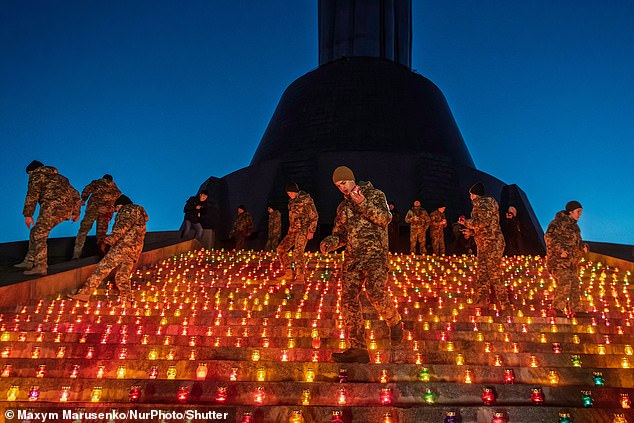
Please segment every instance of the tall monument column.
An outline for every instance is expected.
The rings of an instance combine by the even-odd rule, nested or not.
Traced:
[[[412,15],[411,10],[411,0],[319,0],[318,18],[319,40],[319,66],[323,65],[343,57],[365,56],[386,59],[411,68]]]
[[[271,203],[284,207],[288,200],[283,188],[288,181],[294,181],[311,194],[319,211],[321,225],[331,226],[341,199],[340,193],[332,187],[332,170],[343,164],[350,166],[361,180],[370,180],[386,194],[387,198],[405,209],[417,197],[431,210],[442,203],[448,207],[448,219],[454,219],[472,209],[468,194],[469,186],[478,181],[485,182],[488,193],[500,199],[502,193],[527,218],[522,221],[528,233],[530,227],[539,252],[543,250],[543,234],[523,192],[477,169],[442,92],[430,80],[411,70],[412,34],[412,0],[318,0],[319,67],[295,80],[283,93],[249,166],[219,179],[211,178],[201,187],[214,194],[211,200],[223,207],[221,221],[227,222],[227,227],[219,229],[221,239],[226,236],[235,208],[241,203],[256,211],[254,218],[257,227],[267,220],[266,205]],[[318,248],[316,242],[308,248]],[[502,208],[511,204],[502,202]]]

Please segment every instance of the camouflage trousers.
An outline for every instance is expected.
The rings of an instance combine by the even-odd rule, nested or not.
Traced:
[[[59,213],[48,213],[40,213],[35,224],[30,231],[29,244],[28,251],[24,260],[24,261],[33,263],[34,267],[42,267],[47,268],[47,239],[52,229],[69,217],[65,214],[60,217]]]
[[[503,259],[504,242],[493,245],[478,246],[477,259],[478,264],[476,272],[476,278],[475,282],[478,302],[489,299],[491,288],[495,292],[498,304],[509,305],[508,291],[503,281],[502,257]]]
[[[109,223],[112,218],[113,212],[109,212],[101,213],[97,211],[93,211],[87,209],[83,219],[82,219],[78,233],[75,240],[74,252],[73,257],[79,257],[83,250],[86,238],[94,223],[96,220],[96,239],[97,243],[105,239],[108,229]]]
[[[580,301],[580,283],[578,270],[574,267],[568,267],[562,268],[549,269],[550,273],[558,284],[554,291],[553,302],[553,308],[560,310],[564,310],[567,300],[569,304],[571,311],[579,311]]]
[[[387,293],[386,288],[388,269],[385,261],[368,262],[354,264],[343,272],[342,295],[342,317],[350,342],[350,347],[366,349],[364,330],[364,321],[360,296],[365,284],[366,295],[372,305],[389,327],[393,326],[400,321],[401,317]]]
[[[269,234],[265,247],[265,251],[271,251],[276,249],[279,244],[281,234],[279,233],[272,233],[274,234]]]
[[[304,253],[306,245],[308,241],[307,235],[307,230],[302,231],[289,231],[277,247],[276,251],[280,258],[283,268],[287,270],[291,268],[291,261],[295,263],[296,274],[304,274],[305,266],[305,261],[306,261]],[[288,255],[288,251],[292,248],[293,250],[292,260]]]
[[[441,255],[445,254],[445,246],[444,233],[442,232],[438,233],[432,232],[431,235],[433,253],[437,255]]]
[[[78,293],[92,295],[105,278],[115,269],[114,280],[119,291],[119,295],[122,300],[131,299],[131,290],[130,277],[139,254],[135,254],[111,253],[113,249],[105,255],[105,256],[97,265],[87,280],[84,286],[80,289]]]
[[[235,244],[235,248],[236,250],[241,249],[245,249],[246,242],[246,238],[247,238],[246,234],[238,233],[234,235]]]
[[[410,253],[415,254],[417,253],[417,242],[420,246],[420,250],[421,254],[427,254],[426,245],[426,229],[419,227],[410,227]]]

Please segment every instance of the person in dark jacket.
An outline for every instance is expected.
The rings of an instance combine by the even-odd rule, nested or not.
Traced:
[[[473,255],[477,254],[477,248],[473,234],[474,235],[473,231],[465,227],[460,231],[458,236],[455,241],[453,249],[453,254],[458,255]]]
[[[474,238],[474,233],[465,226],[466,216],[460,215],[458,221],[452,224],[452,231],[454,239],[451,252],[455,255],[467,255],[476,254],[477,250]]]
[[[205,214],[207,205],[208,193],[205,189],[196,196],[193,196],[188,199],[184,208],[185,217],[180,236],[182,238],[188,234],[192,228],[195,230],[195,238],[199,240],[202,238],[203,232],[203,228],[201,222],[201,216]]]
[[[506,245],[504,253],[507,256],[513,256],[523,254],[522,241],[522,229],[520,221],[517,215],[517,210],[514,206],[510,206],[507,211],[505,217],[501,222],[502,230],[505,239]]]

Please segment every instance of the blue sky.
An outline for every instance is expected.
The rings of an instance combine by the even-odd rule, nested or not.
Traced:
[[[124,193],[146,208],[150,216],[149,231],[177,229],[181,222],[184,202],[208,176],[222,176],[248,165],[282,92],[291,82],[317,66],[317,2],[290,0],[220,2],[215,0],[163,1],[11,0],[0,6],[0,136],[2,140],[0,242],[29,238],[21,213],[27,182],[25,167],[33,158],[57,167],[79,189],[105,173],[111,173]],[[544,228],[569,199],[578,199],[585,207],[580,224],[585,240],[634,244],[633,200],[634,83],[634,4],[630,1],[448,1],[414,0],[413,69],[432,80],[444,93],[477,167],[508,183],[517,183],[527,194]],[[53,230],[52,236],[74,236],[79,224],[63,223]]]

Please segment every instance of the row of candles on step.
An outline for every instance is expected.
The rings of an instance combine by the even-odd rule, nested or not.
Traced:
[[[497,401],[497,393],[495,387],[487,386],[482,389],[481,397],[483,405],[495,405]],[[393,389],[388,386],[380,389],[379,400],[380,404],[384,406],[394,405]],[[175,399],[180,403],[197,402],[191,398],[191,389],[187,386],[180,386]],[[529,400],[535,405],[543,405],[545,400],[543,391],[541,387],[532,387]],[[228,399],[228,386],[217,386],[214,399],[218,404],[225,404]],[[349,394],[345,387],[338,387],[336,396],[338,405],[343,406],[349,404]],[[253,402],[258,405],[266,403],[266,393],[263,386],[257,386],[253,396]],[[591,390],[581,390],[581,403],[584,408],[591,408],[594,404]],[[432,405],[436,403],[436,393],[430,388],[425,388],[421,398],[425,404]],[[129,401],[133,403],[140,401],[142,392],[140,385],[133,385],[129,391]],[[17,401],[20,390],[19,385],[11,385],[7,392],[6,401]],[[97,386],[92,389],[90,397],[90,402],[98,402],[102,401],[103,387]],[[627,393],[621,393],[619,403],[622,409],[631,409],[632,402]],[[28,401],[36,401],[40,399],[40,386],[32,386],[28,393]],[[71,386],[63,386],[59,395],[59,402],[66,402],[70,400]],[[306,406],[311,404],[311,389],[303,389],[301,396],[301,404]]]
[[[632,354],[632,348],[629,344],[624,347],[626,355],[620,359],[620,367],[626,369],[631,367],[630,357]],[[382,364],[384,360],[383,354],[379,351],[372,347],[372,340],[369,345],[372,352],[373,363]],[[571,354],[570,359],[571,367],[582,367],[583,362],[579,354]],[[146,357],[149,361],[159,360],[160,356],[157,348],[151,348]],[[40,346],[33,346],[30,359],[40,359],[42,354],[42,350]],[[533,368],[540,367],[539,361],[536,355],[531,354],[529,358],[528,366]],[[0,354],[0,358],[10,358],[12,350],[11,346],[3,346]],[[84,355],[85,359],[95,359],[95,350],[94,346],[88,346]],[[288,349],[282,349],[280,353],[280,362],[286,362],[291,361]],[[117,354],[118,359],[123,360],[128,359],[128,349],[125,347],[121,347]],[[66,346],[59,346],[57,350],[55,357],[59,359],[66,358]],[[504,361],[501,354],[495,354],[493,366],[500,367],[504,365]],[[465,365],[464,354],[457,353],[455,359],[455,364],[460,367]],[[251,352],[251,361],[255,362],[260,361],[262,355],[260,351],[256,349]],[[311,362],[320,362],[320,351],[317,349],[313,349],[311,355]],[[164,358],[171,361],[176,359],[176,350],[170,349]],[[422,364],[423,358],[423,354],[419,352],[415,354],[413,359],[415,364]],[[192,349],[189,354],[188,360],[196,360],[198,356],[197,349]],[[562,353],[561,345],[558,343],[553,343],[553,353]],[[489,342],[485,342],[484,353],[491,353],[491,346]],[[345,349],[347,344],[346,339],[341,339],[339,349]],[[289,338],[289,349],[296,347],[294,338]],[[599,345],[599,355],[605,355],[605,345]],[[520,353],[519,348],[513,350],[514,353]],[[455,348],[451,347],[448,351],[453,352]],[[313,341],[321,339],[319,338],[313,338]],[[269,347],[265,341],[264,347]],[[220,345],[214,344],[217,348]]]
[[[207,364],[200,362],[196,368],[195,375],[197,380],[206,380],[208,372]],[[427,367],[423,367],[417,375],[418,380],[422,382],[427,383],[431,381],[432,377],[431,373]],[[505,384],[512,384],[516,382],[514,369],[508,368],[504,370],[503,380]],[[605,380],[602,372],[596,371],[592,373],[592,379],[595,386],[601,387],[605,386]],[[15,377],[13,364],[5,364],[0,373],[0,377],[4,378]],[[560,376],[558,370],[549,370],[547,376],[548,382],[552,385],[558,385],[560,381]],[[258,367],[256,371],[256,381],[263,382],[267,380],[267,371],[265,367]],[[316,377],[315,369],[308,367],[305,373],[303,381],[308,382],[314,382]],[[37,378],[44,378],[47,373],[47,367],[44,363],[36,368],[34,376]],[[106,369],[104,365],[96,366],[94,378],[101,379],[106,378]],[[177,373],[176,365],[170,365],[166,372],[166,379],[172,380],[176,379]],[[466,368],[463,380],[464,383],[469,384],[474,383],[474,375],[472,370]],[[125,365],[118,365],[116,373],[116,379],[125,379],[127,370]],[[159,371],[158,366],[152,366],[147,374],[149,379],[159,379]],[[72,380],[78,378],[80,374],[80,366],[76,364],[72,366],[69,376]],[[379,378],[379,383],[387,383],[390,381],[388,369],[382,369]],[[229,377],[230,381],[238,381],[238,367],[232,367]],[[339,382],[343,383],[347,382],[347,369],[339,369]]]
[[[483,405],[495,405],[496,398],[495,389],[491,387],[484,387],[482,395]],[[181,386],[177,393],[177,399],[179,403],[191,403],[191,393],[189,387]],[[392,392],[390,388],[382,388],[380,395],[380,401],[383,406],[392,406]],[[544,401],[544,397],[540,387],[531,388],[531,400],[534,405],[541,405]],[[129,397],[130,402],[135,403],[140,401],[142,394],[140,385],[135,385],[130,388]],[[258,387],[253,399],[254,405],[262,405],[265,401],[265,393],[263,387]],[[217,403],[222,404],[227,401],[227,387],[218,387],[215,398]],[[293,410],[289,419],[289,423],[305,423],[302,410]],[[506,412],[495,411],[491,423],[505,423],[509,421]],[[7,401],[18,401],[19,386],[13,384],[9,389],[7,395]],[[445,415],[444,423],[456,423],[460,422],[458,413],[454,411],[447,411]],[[94,387],[89,400],[94,403],[101,401],[103,387]],[[582,402],[584,407],[592,407],[593,401],[590,391],[582,391]],[[69,386],[64,386],[60,392],[59,402],[67,402],[70,398],[71,390]],[[30,390],[28,396],[29,401],[38,401],[40,394],[39,387],[33,386]],[[332,411],[331,423],[344,423],[342,411]],[[573,421],[570,413],[560,412],[558,423],[572,423]],[[338,395],[338,405],[346,405],[346,394],[344,388],[340,388]],[[623,413],[615,413],[612,423],[628,423]],[[305,389],[302,394],[302,405],[310,405],[310,390]],[[434,404],[434,395],[428,388],[424,395],[425,403]],[[396,423],[390,412],[385,412],[380,423]],[[249,423],[253,422],[251,412],[246,412],[241,419],[241,423]],[[621,394],[621,407],[630,409],[631,401],[622,399],[628,394]]]

